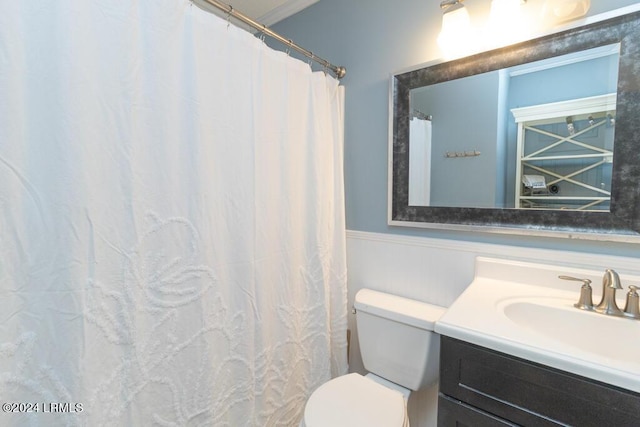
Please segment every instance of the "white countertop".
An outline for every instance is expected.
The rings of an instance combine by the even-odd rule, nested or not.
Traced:
[[[577,309],[572,305],[578,300],[581,283],[559,280],[557,275],[568,275],[592,280],[594,304],[600,300],[603,272],[485,258],[477,258],[474,281],[452,305],[436,324],[435,331],[443,335],[455,338],[633,391],[640,392],[640,320],[614,317]],[[618,291],[618,306],[623,309],[627,285],[640,284],[640,276],[621,276],[625,290]]]

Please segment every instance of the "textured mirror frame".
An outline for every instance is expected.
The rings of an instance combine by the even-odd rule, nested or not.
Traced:
[[[640,242],[640,11],[606,20],[498,49],[396,75],[391,78],[390,101],[393,115],[390,119],[389,225],[462,230],[474,230],[500,233],[583,238],[601,240]],[[410,90],[416,88],[606,45],[620,43],[620,59],[617,89],[616,122],[613,163],[611,205],[610,212],[589,212],[579,211],[409,206],[409,154]]]

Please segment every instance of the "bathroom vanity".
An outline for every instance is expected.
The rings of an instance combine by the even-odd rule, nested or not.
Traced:
[[[561,425],[584,426],[640,426],[640,394],[586,378],[462,341],[443,336],[441,342],[440,375],[440,392],[438,404],[438,426],[510,426],[515,424],[529,426],[550,426]]]
[[[440,371],[440,390],[438,406],[438,426],[491,426],[510,425],[543,426],[567,425],[576,426],[640,426],[640,320],[579,309],[574,306],[580,296],[580,286],[559,278],[566,275],[590,280],[594,285],[594,301],[599,299],[603,272],[487,258],[477,258],[475,279],[437,323],[435,329],[441,336]],[[622,308],[627,286],[638,286],[639,276],[621,275],[625,291],[618,291],[617,303]]]

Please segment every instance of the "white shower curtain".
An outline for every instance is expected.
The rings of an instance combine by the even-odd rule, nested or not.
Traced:
[[[432,149],[432,122],[429,120],[425,120],[417,118],[412,118],[410,122],[410,134],[409,147],[410,151],[409,160],[409,205],[414,206],[430,206],[431,171]]]
[[[346,371],[346,283],[342,150],[342,89],[334,79],[264,45],[260,40],[183,0],[34,0],[0,2],[0,401],[2,426],[143,426],[294,426],[300,420],[306,397],[323,382]]]

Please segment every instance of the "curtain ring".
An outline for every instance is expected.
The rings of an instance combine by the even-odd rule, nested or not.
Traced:
[[[231,6],[229,6],[229,10],[227,12],[227,29],[228,29],[230,25],[230,21],[233,10],[233,7]]]
[[[265,42],[266,34],[266,25],[264,24],[262,24],[261,36],[260,38],[263,44]]]
[[[290,38],[288,41],[288,47],[286,49],[286,53],[288,57],[290,54],[292,44],[292,40]]]

